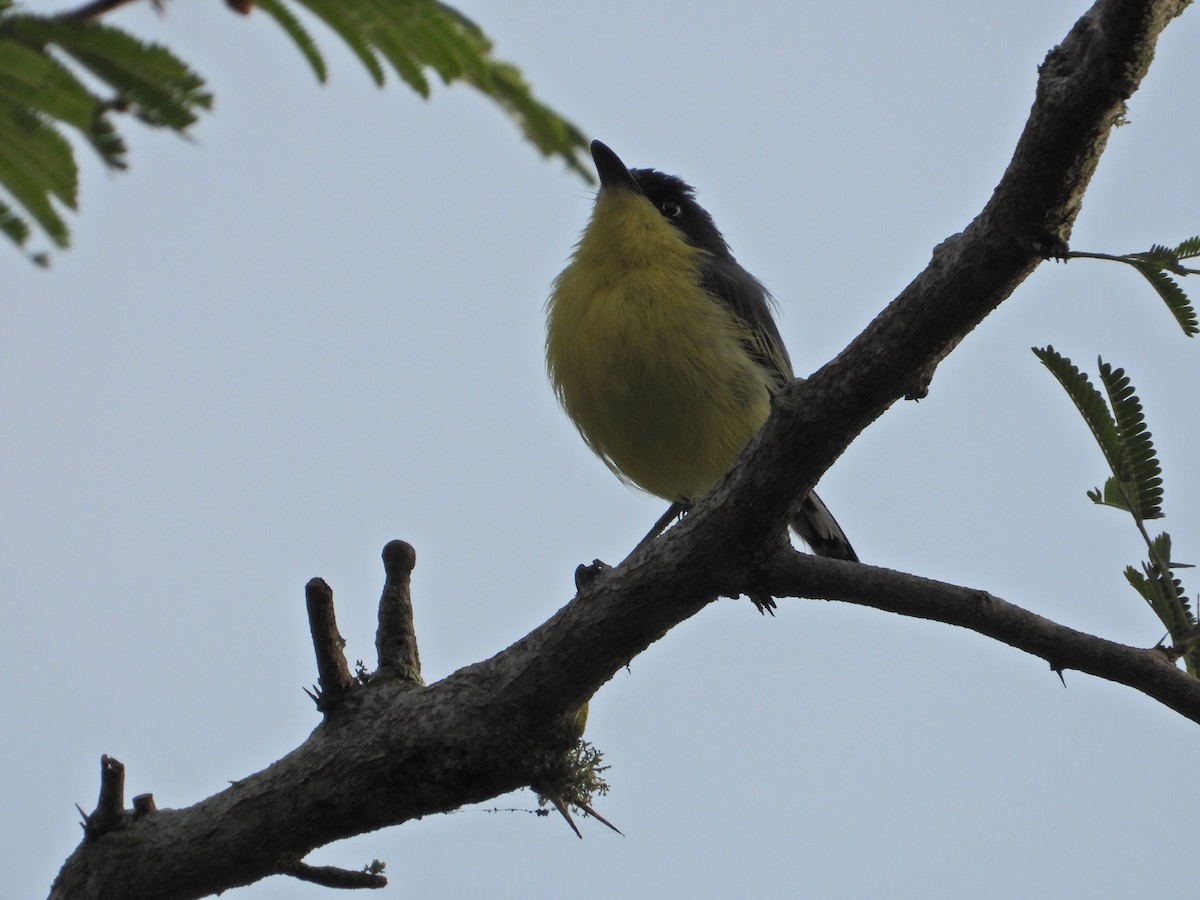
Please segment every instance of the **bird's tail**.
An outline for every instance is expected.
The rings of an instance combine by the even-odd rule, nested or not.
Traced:
[[[840,526],[816,493],[812,492],[803,499],[791,522],[792,527],[815,554],[819,556],[858,562],[858,558]]]

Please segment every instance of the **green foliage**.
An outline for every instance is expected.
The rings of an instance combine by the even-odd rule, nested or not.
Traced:
[[[482,92],[515,121],[526,138],[544,155],[561,157],[567,165],[590,182],[593,176],[585,161],[587,142],[580,130],[536,99],[517,67],[492,57],[492,44],[477,24],[454,9],[435,0],[260,0],[258,6],[277,21],[305,56],[320,82],[326,79],[326,66],[314,40],[287,5],[302,7],[330,28],[351,50],[379,86],[385,84],[386,66],[421,96],[426,98],[432,93],[427,71],[435,73],[445,85],[460,80]]]
[[[1200,673],[1200,632],[1194,612],[1179,578],[1175,577],[1173,570],[1182,566],[1171,562],[1171,540],[1169,534],[1163,533],[1154,537],[1150,543],[1150,562],[1142,562],[1140,571],[1132,566],[1127,566],[1124,573],[1127,580],[1147,602],[1166,627],[1174,645],[1180,653],[1189,672],[1195,675]]]
[[[1159,465],[1141,403],[1126,372],[1099,360],[1100,381],[1106,393],[1102,394],[1072,362],[1049,346],[1032,350],[1060,382],[1095,436],[1112,473],[1102,489],[1089,490],[1087,495],[1095,503],[1128,511],[1147,546],[1149,561],[1141,563],[1141,571],[1129,565],[1124,572],[1127,581],[1144,598],[1167,629],[1173,644],[1172,652],[1183,659],[1191,675],[1200,674],[1200,629],[1181,582],[1172,572],[1185,565],[1172,560],[1170,535],[1164,532],[1151,539],[1145,529],[1144,521],[1162,517],[1163,484]]]
[[[115,112],[130,112],[149,125],[182,132],[195,122],[199,110],[211,107],[211,98],[203,89],[203,81],[165,48],[140,41],[124,32],[95,22],[13,13],[9,3],[0,3],[0,184],[13,203],[0,202],[0,232],[23,248],[31,237],[30,218],[58,248],[69,245],[69,231],[59,211],[77,208],[78,171],[73,151],[61,128],[66,125],[80,135],[111,170],[127,166],[126,149],[111,118]],[[89,87],[75,72],[83,70],[98,87]],[[31,254],[32,260],[45,264],[46,254]]]
[[[0,0],[0,190],[0,233],[24,249],[32,236],[31,221],[60,249],[69,245],[69,232],[61,211],[77,209],[78,171],[74,153],[62,130],[65,125],[81,136],[111,170],[127,167],[126,147],[113,122],[114,113],[130,113],[148,125],[184,133],[213,102],[201,78],[165,48],[75,14],[48,16],[15,13],[10,0]],[[446,84],[461,80],[482,92],[516,122],[527,139],[546,156],[558,156],[590,182],[593,178],[585,163],[586,139],[576,127],[536,99],[516,66],[492,58],[492,44],[476,23],[437,0],[260,0],[240,6],[244,13],[256,6],[277,23],[298,48],[321,83],[329,76],[323,54],[294,10],[304,8],[341,39],[381,87],[388,68],[425,98],[432,92],[427,72],[434,72]],[[44,265],[45,253],[29,253],[30,258]]]
[[[1100,379],[1107,394],[1108,402],[1087,376],[1051,346],[1032,350],[1063,386],[1090,428],[1112,472],[1103,489],[1089,490],[1088,495],[1093,502],[1128,511],[1138,523],[1162,517],[1163,484],[1161,470],[1145,420],[1141,402],[1123,369],[1116,369],[1099,359]]]
[[[324,83],[327,79],[327,67],[323,57],[315,42],[300,22],[280,0],[258,0],[257,7],[276,21],[296,45],[309,63],[319,82]]]
[[[1102,360],[1098,360],[1100,379],[1106,390],[1114,416],[1120,455],[1120,466],[1114,469],[1115,475],[1106,482],[1104,498],[1094,501],[1116,506],[1132,513],[1137,520],[1144,520],[1162,517],[1161,504],[1163,495],[1161,469],[1156,457],[1150,433],[1147,429],[1141,403],[1124,369],[1114,369]],[[1120,500],[1110,499],[1109,494],[1117,495]]]
[[[1200,257],[1200,236],[1193,236],[1173,248],[1155,244],[1149,251],[1122,255],[1082,252],[1070,252],[1066,258],[1096,258],[1125,263],[1131,266],[1142,275],[1165,302],[1169,310],[1186,335],[1190,337],[1200,333],[1200,323],[1195,309],[1179,284],[1171,275],[1182,277],[1191,274],[1200,274],[1200,269],[1184,267],[1182,260]]]
[[[1164,301],[1186,335],[1190,337],[1200,332],[1196,312],[1186,294],[1175,280],[1161,268],[1148,263],[1134,264],[1135,269],[1144,276],[1149,283]]]

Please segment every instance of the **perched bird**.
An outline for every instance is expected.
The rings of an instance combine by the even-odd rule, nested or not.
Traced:
[[[622,479],[673,503],[672,510],[686,510],[718,481],[768,417],[772,396],[795,376],[772,314],[770,297],[763,285],[738,264],[709,214],[696,203],[694,189],[677,177],[651,169],[628,169],[610,148],[596,140],[590,146],[601,184],[590,220],[566,269],[556,278],[547,307],[547,369],[558,398],[590,448]],[[791,526],[817,555],[857,561],[857,556],[837,522],[814,492],[801,500]]]

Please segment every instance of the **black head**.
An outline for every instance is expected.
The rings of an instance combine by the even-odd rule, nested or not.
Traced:
[[[627,169],[616,153],[599,141],[592,141],[591,150],[601,182],[601,189],[609,188],[629,190],[643,194],[669,223],[679,230],[690,244],[708,251],[718,258],[730,257],[729,247],[710,216],[695,200],[695,190],[680,178],[652,169]]]
[[[730,252],[728,245],[709,214],[695,201],[695,190],[680,178],[652,169],[632,169],[630,173],[646,197],[667,220],[682,233],[688,242],[694,246],[707,250],[717,257],[729,256]]]

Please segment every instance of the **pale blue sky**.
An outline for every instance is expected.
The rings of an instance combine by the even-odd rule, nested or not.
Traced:
[[[128,795],[152,791],[160,806],[186,806],[265,766],[303,740],[319,719],[301,688],[316,679],[302,600],[304,581],[319,574],[332,584],[349,655],[371,661],[382,544],[399,537],[416,545],[415,612],[427,681],[502,650],[569,600],[577,562],[621,558],[663,507],[623,486],[590,454],[557,408],[542,369],[543,302],[589,213],[591,191],[557,162],[541,160],[501,115],[467,88],[438,89],[428,104],[395,83],[380,92],[319,27],[333,82],[320,89],[293,48],[264,16],[234,17],[219,4],[175,1],[161,20],[143,3],[111,19],[171,45],[208,77],[218,102],[190,143],[130,127],[132,172],[111,177],[86,158],[74,246],[43,273],[4,249],[0,563],[5,588],[0,795],[0,899],[41,896],[80,835],[73,803],[94,807],[102,752],[126,763]],[[716,603],[638,658],[595,697],[587,736],[606,752],[612,793],[596,805],[627,837],[585,821],[582,843],[558,820],[468,809],[320,849],[309,860],[358,868],[376,856],[388,863],[388,897],[1136,897],[1155,884],[1191,884],[1198,831],[1187,788],[1200,748],[1198,727],[1128,689],[1069,672],[1066,690],[1043,662],[967,632],[838,604],[787,600],[772,621],[744,601]],[[779,296],[782,330],[798,372],[811,371],[842,348],[926,263],[934,246],[974,217],[1001,175],[1032,99],[1037,66],[1085,8],[1084,2],[791,4],[474,2],[461,3],[552,104],[635,166],[655,166],[690,180],[743,263]],[[1128,369],[1141,393],[1166,472],[1168,527],[1182,559],[1200,557],[1200,479],[1194,477],[1200,354],[1132,271],[1085,261],[1044,265],[940,367],[928,400],[896,406],[858,440],[823,481],[822,493],[865,561],[989,590],[1060,622],[1138,646],[1155,644],[1163,631],[1120,576],[1142,553],[1130,525],[1083,496],[1105,477],[1101,457],[1062,392],[1027,349],[1049,342],[1093,372],[1097,354]],[[1074,234],[1074,248],[1126,252],[1200,233],[1199,124],[1192,99],[1200,79],[1200,12],[1170,26],[1153,69],[1103,159]],[[228,898],[330,897],[323,889],[274,878]],[[494,805],[533,809],[526,791]]]

